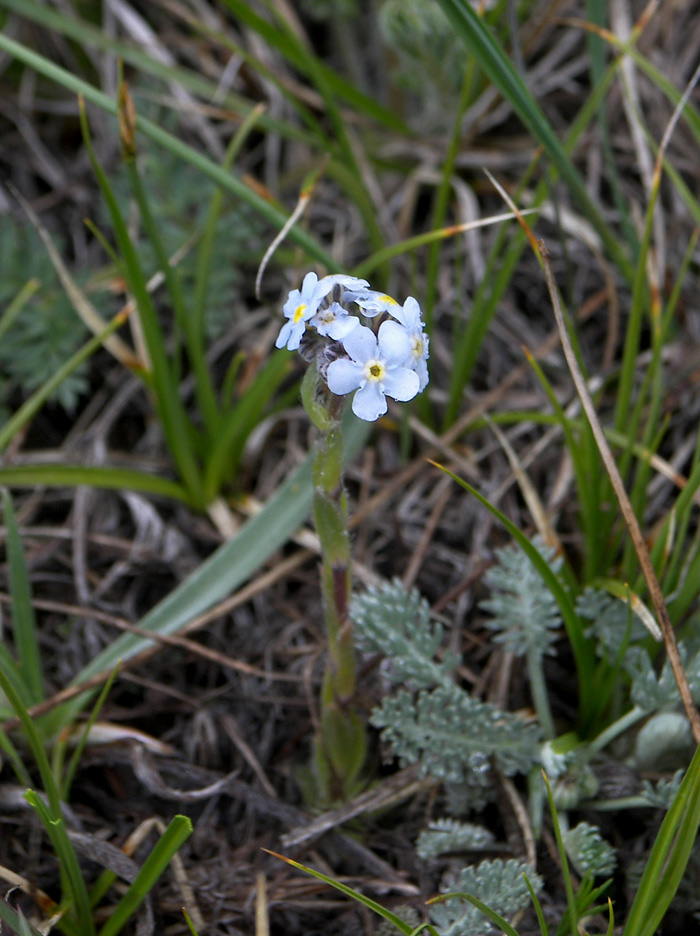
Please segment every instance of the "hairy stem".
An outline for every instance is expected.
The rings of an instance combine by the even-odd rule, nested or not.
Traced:
[[[356,674],[356,659],[350,614],[351,576],[347,505],[343,482],[343,442],[341,424],[342,399],[325,390],[325,418],[318,418],[318,409],[311,415],[320,431],[314,458],[314,518],[322,553],[321,588],[328,649],[328,658],[320,699],[320,734],[316,744],[316,772],[323,788],[320,792],[329,800],[347,799],[356,788],[357,777],[364,761],[366,744],[364,724],[355,704]]]

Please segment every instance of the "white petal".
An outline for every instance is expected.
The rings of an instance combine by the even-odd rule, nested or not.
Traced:
[[[403,402],[413,399],[419,391],[420,387],[420,382],[418,374],[412,370],[403,367],[399,367],[395,369],[387,371],[383,381],[384,391],[394,399]]]
[[[416,365],[415,371],[419,379],[419,392],[422,392],[429,382],[429,374],[426,360],[421,358]]]
[[[360,320],[355,316],[345,315],[339,317],[327,327],[327,334],[334,340],[342,340],[353,331],[356,327],[360,326]]]
[[[386,321],[380,326],[378,338],[379,353],[388,365],[401,366],[411,359],[411,343],[409,333],[404,326],[394,321]]]
[[[316,273],[310,270],[305,276],[302,285],[301,293],[306,300],[310,298],[316,287],[318,282],[318,277]]]
[[[286,346],[293,326],[291,321],[286,321],[282,327],[275,344],[276,348],[282,348]]]
[[[372,330],[365,326],[360,325],[352,330],[343,340],[343,346],[353,360],[360,363],[364,363],[368,360],[377,356],[377,340]]]
[[[330,390],[337,395],[342,395],[351,392],[359,387],[363,379],[364,375],[363,367],[347,359],[341,358],[331,363],[328,367],[326,381]]]
[[[408,296],[403,306],[396,309],[389,309],[392,316],[410,331],[421,331],[423,327],[420,305],[414,297]]]
[[[423,323],[421,317],[421,309],[419,304],[414,297],[408,296],[403,307],[406,318],[405,323],[410,330],[418,330],[422,329]]]
[[[289,292],[287,300],[283,307],[283,312],[286,317],[291,319],[294,315],[296,309],[302,302],[302,297],[301,293],[297,288]]]
[[[383,414],[387,411],[387,403],[379,384],[374,381],[368,381],[365,386],[358,390],[353,399],[352,408],[353,412],[360,418],[367,421],[373,421]]]
[[[318,285],[329,283],[328,293],[335,284],[340,285],[349,290],[361,290],[369,286],[367,281],[353,276],[341,274],[333,274],[322,278]]]
[[[301,320],[295,324],[290,322],[291,328],[289,338],[287,344],[287,348],[290,350],[296,350],[300,347],[301,340],[304,334],[306,325],[304,320]]]

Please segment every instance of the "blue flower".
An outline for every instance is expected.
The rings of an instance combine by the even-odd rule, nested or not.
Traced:
[[[319,294],[317,273],[309,271],[304,278],[301,290],[296,289],[291,291],[283,308],[283,312],[288,321],[283,325],[275,343],[277,348],[281,348],[285,346],[290,350],[298,349],[306,327],[306,322],[314,316],[323,297]]]
[[[298,350],[307,324],[316,314],[321,303],[336,285],[360,290],[367,286],[367,281],[341,274],[335,274],[323,277],[320,281],[315,272],[308,272],[304,278],[301,290],[296,289],[291,291],[283,308],[283,312],[288,321],[282,327],[275,344],[277,348],[286,347],[290,350]]]
[[[427,362],[429,355],[429,340],[423,329],[424,325],[422,321],[420,305],[414,297],[408,297],[403,305],[389,310],[394,318],[404,326],[409,334],[411,345],[411,365],[417,374],[420,382],[419,391],[423,390],[429,381]]]
[[[411,367],[411,340],[407,329],[396,321],[385,321],[380,327],[377,337],[370,328],[361,325],[354,328],[343,340],[343,345],[349,357],[336,360],[328,366],[327,381],[330,390],[335,394],[342,395],[356,390],[352,405],[353,412],[363,420],[374,421],[387,411],[386,395],[400,401],[409,401],[419,392],[420,382],[418,375]]]

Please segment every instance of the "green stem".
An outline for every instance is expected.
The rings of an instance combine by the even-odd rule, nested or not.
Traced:
[[[647,715],[648,713],[636,706],[633,708],[610,725],[593,740],[589,746],[589,755],[592,756],[602,750],[617,737],[630,728]]]
[[[314,518],[322,553],[321,585],[328,650],[328,658],[320,699],[320,733],[315,746],[315,764],[321,794],[327,801],[346,800],[357,790],[359,774],[365,760],[366,742],[364,724],[355,703],[356,661],[351,619],[349,613],[351,590],[350,548],[346,497],[343,482],[343,440],[340,420],[343,400],[325,390],[325,408],[321,408],[317,399],[315,380],[306,380],[302,395],[308,412],[320,432],[314,456]]]
[[[552,739],[555,735],[554,723],[549,702],[542,664],[542,653],[535,649],[529,649],[527,653],[527,664],[531,695],[534,707],[537,713],[543,733],[546,739]]]

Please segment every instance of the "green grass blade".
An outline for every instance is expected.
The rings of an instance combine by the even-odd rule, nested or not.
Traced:
[[[61,815],[61,804],[58,786],[51,770],[42,739],[33,720],[28,714],[26,707],[0,666],[0,689],[5,694],[17,717],[40,774],[43,790],[48,800],[48,808],[32,789],[25,796],[38,813],[54,846],[60,863],[63,881],[69,888],[81,934],[92,936],[94,929],[87,890],[73,847],[68,837]]]
[[[47,796],[52,813],[56,816],[61,816],[59,791],[48,760],[43,741],[33,720],[28,714],[27,708],[12,684],[0,666],[0,689],[5,695],[19,721],[27,743],[31,751],[39,771],[43,789]]]
[[[183,815],[175,815],[149,855],[136,877],[99,932],[99,936],[116,936],[141,905],[171,861],[173,857],[193,832],[191,820]]]
[[[647,270],[647,259],[653,235],[653,220],[655,199],[653,195],[646,212],[643,240],[635,272],[630,314],[625,335],[619,384],[616,397],[614,425],[618,431],[631,425],[630,437],[634,439],[641,415],[641,400],[637,400],[631,419],[633,386],[636,376],[637,362],[644,319],[649,309]],[[624,478],[627,465],[623,463],[620,468]]]
[[[440,4],[456,30],[485,73],[509,103],[537,141],[541,144],[584,213],[595,228],[610,255],[626,279],[631,282],[634,276],[634,270],[629,258],[621,246],[619,240],[606,223],[592,201],[580,175],[537,102],[532,96],[520,75],[468,0],[439,0]]]
[[[541,933],[541,936],[549,936],[549,928],[546,921],[542,907],[536,892],[526,874],[523,875],[527,886],[535,909]]]
[[[218,165],[190,146],[142,116],[139,120],[138,129],[145,136],[198,169],[206,176],[239,198],[251,207],[275,229],[282,229],[288,217],[270,202],[244,183],[234,175],[227,173]],[[56,83],[113,115],[117,115],[117,105],[112,99],[91,85],[23,45],[0,33],[0,49]],[[289,232],[289,237],[331,272],[340,272],[340,268],[333,258],[316,240],[296,224]]]
[[[111,689],[118,673],[121,664],[117,664],[100,692],[95,704],[85,725],[61,780],[60,791],[62,800],[68,801],[73,780],[83,753],[87,744],[90,732],[97,719]]]
[[[25,767],[17,750],[7,734],[0,728],[0,749],[6,754],[18,780],[22,786],[27,787],[31,785],[31,780],[28,772]],[[5,721],[5,714],[2,712],[1,718]]]
[[[572,879],[563,839],[554,797],[547,777],[543,770],[542,775],[546,787],[555,837],[567,899],[569,928],[572,936],[578,936],[578,924],[579,920],[577,900],[574,892]]]
[[[96,932],[86,884],[74,849],[67,832],[63,818],[48,808],[34,790],[28,790],[25,794],[25,798],[39,816],[50,839],[61,867],[62,879],[70,891],[70,895],[63,895],[63,901],[68,897],[71,905],[68,909],[67,916],[74,923],[75,929],[81,936],[93,936]]]
[[[695,534],[691,548],[687,550],[682,579],[680,585],[676,590],[672,599],[668,601],[668,610],[671,620],[675,623],[683,620],[692,606],[696,604],[698,593],[698,583],[700,583],[700,528]]]
[[[187,491],[177,482],[133,470],[99,466],[65,465],[22,464],[19,465],[0,466],[0,483],[9,487],[32,488],[42,484],[51,487],[66,487],[87,486],[115,490],[130,490],[191,504],[190,498]]]
[[[696,750],[689,767],[674,800],[665,817],[654,843],[625,926],[623,936],[653,936],[661,922],[674,897],[688,861],[697,833],[700,816],[700,745]]]
[[[304,865],[292,859],[267,849],[262,849],[269,854],[284,861],[291,866],[310,875],[332,887],[371,910],[393,925],[405,936],[410,936],[415,931],[410,925],[377,902],[346,885],[310,867]],[[435,936],[435,929],[431,926],[427,926],[428,930]]]
[[[19,936],[32,936],[32,929],[24,916],[20,910],[19,919]]]
[[[29,697],[32,705],[44,700],[43,669],[29,576],[24,552],[11,499],[7,490],[3,490],[2,495],[3,512],[6,529],[6,544],[9,573],[9,587],[12,603],[12,621],[15,646],[19,658],[18,669],[28,689]]]
[[[41,284],[38,279],[30,279],[21,289],[15,297],[10,303],[0,317],[0,340],[10,328],[23,308],[29,300],[38,290]]]
[[[22,914],[17,912],[10,907],[6,900],[0,897],[0,920],[4,923],[18,936],[24,936],[27,925],[30,936],[43,936],[40,930],[28,923]]]

